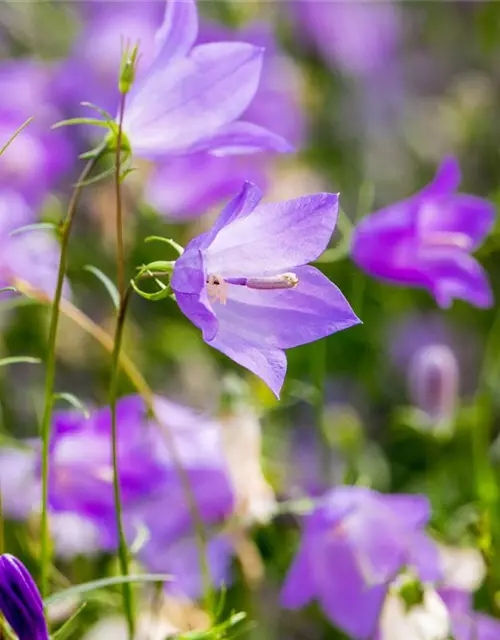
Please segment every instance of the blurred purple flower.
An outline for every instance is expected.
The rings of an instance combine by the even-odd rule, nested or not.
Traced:
[[[159,397],[155,398],[155,409],[162,427],[148,417],[144,402],[138,395],[121,398],[118,404],[118,450],[123,509],[127,533],[131,543],[144,527],[148,532],[147,541],[139,556],[148,567],[170,562],[166,552],[169,546],[192,534],[193,524],[184,486],[173,462],[166,437],[161,432],[162,428],[169,429],[180,461],[190,482],[191,488],[204,522],[222,521],[233,509],[233,496],[224,464],[218,424],[201,417],[190,410]],[[50,507],[56,512],[74,513],[94,523],[100,531],[99,544],[103,550],[113,550],[116,545],[114,502],[112,486],[113,471],[111,457],[111,416],[109,408],[96,410],[87,421],[78,412],[68,411],[56,413],[51,450],[52,459],[49,492]]]
[[[358,266],[371,275],[388,281],[427,289],[434,297],[438,305],[444,308],[450,307],[454,298],[466,300],[473,305],[484,308],[492,305],[492,294],[487,276],[477,261],[470,255],[482,242],[492,228],[494,220],[494,206],[486,200],[470,195],[456,193],[460,180],[460,171],[456,159],[448,158],[440,165],[437,175],[429,185],[410,198],[381,210],[365,218],[355,229],[352,246],[352,258]]]
[[[355,640],[367,640],[374,636],[383,604],[389,585],[404,566],[414,567],[423,581],[438,580],[439,574],[437,549],[425,534],[424,528],[430,516],[430,506],[426,497],[418,495],[384,495],[363,487],[343,486],[330,491],[305,520],[301,545],[287,576],[282,593],[282,604],[289,609],[301,608],[316,598],[328,617]]]
[[[283,138],[253,123],[239,120],[256,93],[262,69],[263,49],[241,42],[228,42],[204,44],[193,47],[198,34],[198,18],[195,0],[168,0],[164,22],[155,36],[155,54],[151,65],[135,82],[128,96],[123,128],[135,156],[154,159],[199,151],[209,151],[216,155],[228,155],[268,150],[286,152],[292,149]]]
[[[1,250],[0,267],[0,288],[14,284],[16,280],[23,280],[51,297],[55,288],[59,261],[59,248],[57,240],[51,233],[40,230],[32,230],[11,235],[13,231],[33,221],[33,210],[18,192],[8,189],[0,190],[0,246]],[[69,286],[65,287],[65,296],[69,295]]]
[[[326,2],[322,0],[293,0],[287,5],[296,17],[297,26],[307,39],[312,40],[330,66],[341,68],[351,75],[366,76],[386,67],[397,54],[401,26],[398,14],[398,8],[391,2],[350,2],[346,0],[338,2]]]
[[[107,407],[94,411],[87,420],[77,411],[60,411],[55,414],[51,443],[51,462],[49,484],[49,504],[55,512],[74,512],[95,522],[101,531],[101,543],[104,548],[114,548],[116,542],[115,531],[114,501],[112,484],[113,474],[111,451],[111,410]],[[144,403],[137,395],[120,399],[117,406],[118,432],[118,453],[123,504],[125,508],[133,502],[148,495],[166,477],[160,456],[161,439],[158,430],[149,424]]]
[[[7,518],[14,520],[26,520],[35,509],[40,500],[40,487],[36,477],[38,454],[36,449],[38,445],[31,441],[27,446],[19,449],[8,447],[0,449],[0,490],[3,512]]]
[[[265,187],[270,158],[252,155],[241,157],[218,157],[206,152],[171,159],[155,167],[146,187],[145,198],[153,207],[171,217],[181,219],[199,216],[224,199],[229,198],[246,179]],[[205,23],[201,28],[198,43],[239,40],[265,48],[261,79],[257,93],[244,114],[245,120],[270,129],[295,144],[299,144],[304,135],[304,119],[298,103],[297,74],[291,63],[278,49],[269,25],[262,23],[254,24],[239,31],[234,31],[213,23]]]
[[[0,611],[20,640],[50,640],[44,614],[42,599],[33,579],[22,563],[16,558],[9,554],[2,554],[0,558]]]
[[[71,146],[64,131],[52,131],[50,127],[59,120],[61,115],[54,102],[54,76],[50,67],[31,60],[11,60],[0,63],[0,94],[2,98],[0,106],[0,146],[4,145],[18,127],[30,117],[34,117],[33,121],[17,138],[4,153],[0,160],[0,186],[19,191],[32,206],[39,206],[49,191],[55,187],[63,174],[69,170],[72,160]]]
[[[456,589],[440,589],[439,594],[447,606],[451,618],[454,640],[497,640],[500,636],[500,620],[496,619],[484,614],[478,613],[473,610],[473,601],[472,594],[465,591],[461,591]]]
[[[286,349],[312,342],[360,322],[341,293],[321,272],[306,264],[318,257],[327,245],[335,226],[338,208],[338,195],[322,193],[280,203],[259,204],[263,194],[254,184],[246,183],[238,196],[226,206],[211,230],[192,240],[176,263],[172,279],[172,287],[181,310],[203,333],[203,340],[262,378],[278,397],[286,372]]]

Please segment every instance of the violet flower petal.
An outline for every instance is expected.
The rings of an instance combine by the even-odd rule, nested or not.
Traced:
[[[155,36],[155,58],[163,64],[167,64],[174,59],[186,56],[194,45],[198,34],[198,18],[196,4],[195,0],[167,0],[164,21]]]
[[[288,271],[314,260],[322,253],[328,244],[335,226],[338,210],[338,194],[321,193],[283,202],[261,204],[249,215],[230,220],[218,233],[206,252],[206,266],[208,273],[221,274],[233,277],[247,277],[271,275]]]
[[[171,154],[188,152],[199,143],[208,139],[221,127],[238,118],[244,111],[254,96],[258,86],[262,64],[263,50],[244,43],[213,43],[195,47],[189,57],[176,60],[165,67],[154,65],[150,72],[135,84],[130,92],[123,127],[135,155],[155,158]]]
[[[355,315],[342,293],[330,280],[314,267],[305,266],[293,269],[299,283],[292,289],[285,289],[262,291],[235,285],[227,285],[229,290],[227,304],[217,306],[217,316],[220,332],[226,327],[243,339],[258,346],[264,342],[266,346],[287,349],[311,342],[359,323],[359,319]],[[219,333],[218,349],[222,345]]]
[[[213,136],[208,140],[201,144],[199,150],[209,149],[210,154],[219,157],[230,155],[237,155],[257,153],[263,151],[272,151],[282,153],[289,153],[294,151],[294,148],[286,139],[262,126],[249,122],[239,120],[231,123],[223,127]]]

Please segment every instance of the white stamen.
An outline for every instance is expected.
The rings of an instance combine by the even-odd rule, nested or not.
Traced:
[[[262,290],[270,290],[294,288],[299,282],[299,280],[295,273],[290,272],[275,276],[255,278],[248,278],[246,284],[247,288]]]

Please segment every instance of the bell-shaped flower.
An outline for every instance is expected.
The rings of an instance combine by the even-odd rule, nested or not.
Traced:
[[[286,152],[291,150],[290,145],[281,137],[254,123],[239,120],[257,92],[261,73],[264,49],[243,42],[216,42],[194,46],[198,33],[198,18],[195,0],[168,0],[164,21],[156,35],[154,56],[149,68],[139,76],[128,94],[123,125],[123,129],[134,155],[152,159],[207,150],[217,155],[247,153],[264,149]]]
[[[358,323],[358,319],[342,294],[318,269],[307,265],[324,251],[334,230],[338,208],[337,194],[321,193],[283,202],[259,204],[263,194],[254,184],[246,183],[238,196],[227,205],[211,230],[192,240],[176,263],[171,282],[180,309],[202,332],[205,341],[263,379],[277,396],[285,379],[287,360],[283,350],[314,341]]]
[[[331,491],[320,501],[313,513],[306,517],[301,545],[287,576],[282,593],[282,604],[291,609],[301,608],[316,598],[328,618],[355,640],[368,640],[374,637],[389,586],[403,567],[414,567],[422,580],[429,581],[439,578],[437,549],[423,531],[430,516],[428,499],[419,495],[384,495],[363,487],[342,486]]]
[[[471,255],[481,244],[494,225],[494,206],[486,200],[472,195],[456,193],[460,180],[460,171],[456,159],[448,158],[442,162],[433,181],[418,193],[403,201],[389,206],[363,219],[355,230],[352,245],[352,258],[358,266],[372,276],[395,283],[427,289],[434,297],[438,305],[444,308],[449,307],[454,299],[462,299],[478,307],[486,308],[492,305],[492,293],[488,279],[482,267]]]
[[[50,640],[44,614],[42,599],[35,583],[25,566],[16,558],[9,554],[2,554],[0,558],[0,612],[20,640]]]

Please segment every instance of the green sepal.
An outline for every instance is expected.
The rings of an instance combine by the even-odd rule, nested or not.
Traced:
[[[145,242],[151,242],[156,241],[165,243],[172,247],[178,254],[179,256],[183,254],[184,248],[179,244],[172,239],[154,235],[152,236],[148,236],[145,240]]]

